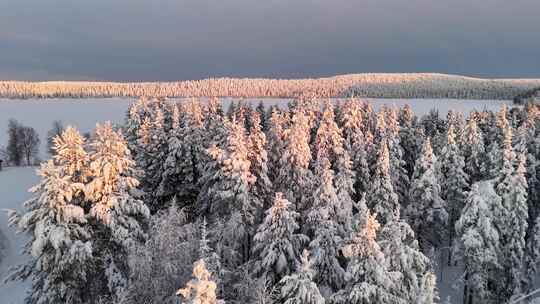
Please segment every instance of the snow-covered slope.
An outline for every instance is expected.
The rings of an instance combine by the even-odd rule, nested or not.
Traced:
[[[26,235],[16,234],[14,230],[7,226],[7,216],[5,212],[1,210],[0,215],[0,228],[4,233],[7,241],[6,244],[5,256],[0,265],[0,303],[5,304],[18,304],[22,303],[27,289],[29,285],[27,282],[9,282],[5,284],[2,282],[9,272],[9,268],[25,261],[28,257],[20,253],[26,239]],[[21,168],[6,168],[0,172],[0,209],[11,209],[22,210],[22,203],[30,198],[30,194],[27,190],[38,182],[38,178],[35,173],[36,168],[30,167],[23,167]]]

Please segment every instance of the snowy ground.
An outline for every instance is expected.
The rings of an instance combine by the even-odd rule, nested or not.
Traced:
[[[5,304],[18,304],[23,303],[25,292],[29,285],[28,283],[14,282],[10,282],[4,285],[2,282],[8,273],[10,267],[24,262],[28,257],[21,254],[21,249],[26,239],[26,235],[16,234],[14,230],[7,226],[7,216],[2,209],[11,209],[22,210],[22,202],[30,198],[30,194],[27,190],[38,182],[38,178],[35,173],[35,168],[31,167],[24,167],[22,168],[6,168],[0,172],[0,229],[7,239],[5,256],[0,265],[0,303]]]
[[[46,152],[46,135],[54,120],[61,120],[66,125],[76,126],[81,132],[87,132],[93,129],[97,122],[110,121],[114,123],[121,123],[124,119],[128,106],[135,99],[109,98],[101,99],[36,99],[22,100],[0,99],[0,147],[5,146],[7,141],[7,123],[11,117],[26,125],[35,128],[39,134],[42,146],[41,153],[41,158],[47,158]],[[466,100],[444,99],[366,99],[371,101],[376,110],[384,104],[393,105],[400,107],[406,104],[410,104],[414,112],[418,115],[425,114],[434,108],[438,109],[441,115],[445,115],[450,109],[466,113],[478,109],[498,110],[504,104],[511,105],[511,101],[489,100]],[[268,98],[264,99],[247,99],[245,101],[257,103],[261,100],[268,106],[275,105],[286,106],[290,99],[277,99]],[[223,108],[227,108],[231,100],[239,100],[230,98],[223,98]]]

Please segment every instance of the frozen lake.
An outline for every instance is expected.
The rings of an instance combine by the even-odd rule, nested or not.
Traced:
[[[42,157],[45,157],[46,135],[54,120],[60,120],[66,125],[73,125],[83,132],[91,131],[97,122],[110,121],[114,123],[121,123],[124,119],[128,106],[136,99],[110,98],[102,99],[36,99],[22,100],[0,99],[0,146],[5,146],[7,142],[7,124],[9,119],[13,118],[25,125],[33,127],[38,131],[42,145]],[[485,109],[497,111],[503,104],[511,106],[512,101],[490,100],[466,100],[444,99],[365,99],[371,101],[376,111],[383,105],[393,105],[401,107],[408,103],[417,115],[425,114],[434,108],[438,109],[441,115],[445,115],[450,110],[456,110],[466,114],[475,109],[481,110]],[[258,98],[260,99],[247,99],[243,101],[257,103],[262,100],[269,106],[273,105],[286,106],[290,99]],[[226,109],[231,101],[240,99],[222,98],[224,108]]]

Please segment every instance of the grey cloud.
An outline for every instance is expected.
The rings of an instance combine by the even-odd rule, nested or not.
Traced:
[[[0,77],[15,79],[176,80],[221,76],[312,77],[357,72],[438,72],[490,77],[540,77],[540,62],[537,55],[540,48],[540,22],[537,16],[540,11],[540,2],[536,0],[518,0],[514,1],[492,0],[475,1],[467,0],[348,0],[272,0],[264,1],[242,0],[108,0],[80,1],[54,0],[0,0]]]

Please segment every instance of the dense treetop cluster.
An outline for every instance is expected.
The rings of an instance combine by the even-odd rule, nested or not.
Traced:
[[[446,264],[461,266],[464,303],[504,303],[514,296],[526,294],[531,288],[540,260],[540,114],[534,106],[489,112],[473,112],[466,118],[454,111],[441,118],[435,110],[423,117],[416,117],[409,106],[399,108],[384,107],[376,113],[368,102],[352,98],[338,104],[305,96],[292,101],[286,109],[234,103],[224,112],[218,99],[171,102],[161,99],[142,99],[131,105],[123,126],[99,125],[87,141],[73,128],[66,128],[54,141],[55,157],[40,168],[41,183],[33,189],[37,196],[26,203],[27,213],[11,215],[11,223],[32,235],[26,249],[33,258],[14,273],[13,278],[32,279],[32,291],[28,303],[173,303],[178,295],[186,303],[209,304],[222,303],[412,303],[439,303],[435,271],[437,256],[444,256]]]

